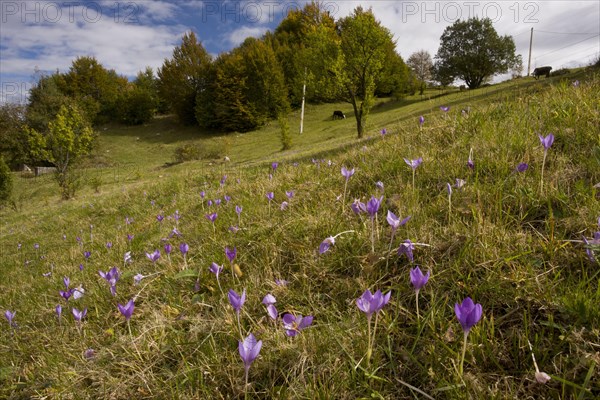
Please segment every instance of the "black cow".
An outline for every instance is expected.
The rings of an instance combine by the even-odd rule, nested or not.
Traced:
[[[335,110],[333,113],[332,119],[344,119],[346,118],[344,113],[343,112],[339,110]]]
[[[550,66],[546,66],[542,67],[539,67],[535,68],[532,74],[535,78],[537,80],[540,76],[545,75],[547,79],[548,78],[550,77],[550,72],[552,69],[552,67]]]

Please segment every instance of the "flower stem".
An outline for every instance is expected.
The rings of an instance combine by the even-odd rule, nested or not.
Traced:
[[[416,299],[416,309],[418,323],[420,321],[419,306],[419,290],[417,290],[415,291]]]
[[[374,234],[375,226],[374,219],[372,216],[371,221],[371,237],[372,253],[374,253]]]
[[[470,332],[466,331],[465,330],[464,335],[463,345],[461,358],[459,366],[459,374],[461,377],[462,379],[463,373],[463,367],[466,350],[468,333]]]
[[[241,340],[243,341],[244,340],[241,329],[241,326],[239,312],[240,311],[236,312],[238,327],[239,332]]]
[[[248,391],[248,373],[249,369],[247,366],[245,369],[245,378],[244,395],[244,399],[247,399]]]
[[[395,229],[393,229],[390,241],[387,255],[386,260],[386,272],[388,271],[389,263],[389,257],[391,250],[395,233]]]
[[[371,321],[370,315],[367,320],[368,320],[368,340],[367,359],[367,365],[369,365],[372,352],[371,347],[371,334],[370,319]]]
[[[542,192],[543,192],[543,188],[544,172],[545,164],[547,153],[547,151],[544,151],[544,155],[543,160],[541,172],[540,190]]]
[[[344,212],[345,206],[345,202],[346,194],[348,179],[345,180],[345,181],[343,197],[342,202],[342,213]]]

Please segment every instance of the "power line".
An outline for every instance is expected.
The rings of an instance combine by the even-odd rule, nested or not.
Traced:
[[[589,37],[585,39],[570,44],[554,50],[539,56],[535,57],[535,59],[537,59],[564,49],[583,42],[594,38],[600,35],[600,34],[594,34],[594,36]]]
[[[537,30],[534,32],[539,33],[545,33],[556,34],[575,35],[596,35],[600,34],[600,32],[556,32],[540,30]]]

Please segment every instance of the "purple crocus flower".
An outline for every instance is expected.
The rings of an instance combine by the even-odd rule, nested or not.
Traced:
[[[384,190],[384,186],[383,182],[379,181],[374,185],[378,188],[376,189],[380,190],[382,193]]]
[[[215,198],[214,203],[216,206],[220,206],[222,202],[221,199],[216,199]]]
[[[242,211],[243,207],[242,209],[242,206],[236,205],[235,210],[238,215],[240,215]]]
[[[55,308],[55,311],[59,320],[60,320],[60,319],[62,315],[62,307],[59,303]]]
[[[84,253],[84,257],[86,260],[90,258],[91,254],[91,252],[89,251],[85,251]]]
[[[440,106],[440,110],[444,112],[448,112],[450,108],[449,106]]]
[[[146,253],[147,258],[154,263],[160,258],[160,252],[157,248],[153,253]],[[165,250],[166,252],[166,249]]]
[[[423,160],[421,156],[417,159],[411,160],[404,158],[405,163],[409,166],[414,170],[420,166]]]
[[[241,358],[244,364],[245,372],[247,378],[248,371],[252,363],[258,356],[260,352],[262,345],[262,341],[257,341],[253,334],[251,332],[243,341],[239,341],[238,349]]]
[[[527,163],[519,163],[516,168],[516,171],[520,173],[525,172],[528,168],[529,167]]]
[[[274,194],[273,192],[270,192],[266,193],[266,196],[269,201],[272,201],[274,198]]]
[[[286,191],[285,193],[289,200],[290,198],[290,200],[294,197],[295,193],[292,189],[291,191]]]
[[[209,266],[209,271],[215,274],[217,278],[222,271],[224,267],[217,264],[214,262],[212,262],[210,268]]]
[[[366,205],[358,200],[359,199],[355,199],[355,201],[351,204],[351,208],[354,213],[358,215],[359,214],[362,212],[366,212]]]
[[[467,162],[467,167],[472,170],[474,169],[475,165],[474,166],[474,161],[469,157],[468,161]]]
[[[586,246],[585,251],[588,257],[591,262],[595,262],[596,260],[594,254],[594,252],[591,247],[593,246],[596,247],[600,247],[600,230],[599,232],[595,232],[592,239],[588,240],[584,235],[583,237],[583,241],[585,245]]]
[[[124,306],[119,303],[118,308],[122,315],[125,317],[126,321],[129,321],[133,313],[135,307],[133,298],[132,300],[131,298],[128,303]]]
[[[287,201],[283,201],[280,206],[280,209],[281,211],[285,211],[287,208],[289,204]]]
[[[401,220],[394,213],[389,210],[388,209],[387,218],[386,216],[387,221],[392,228],[393,231],[406,224],[411,218],[411,216],[409,216]]]
[[[424,124],[425,120],[424,116],[421,115],[419,118],[419,125],[422,126]]]
[[[240,295],[232,289],[230,289],[228,293],[228,298],[230,303],[236,312],[237,313],[239,314],[244,303],[246,299],[246,290],[244,289],[241,295]]]
[[[72,312],[76,321],[81,322],[83,318],[87,315],[87,307],[81,311],[75,308],[72,309]]]
[[[111,249],[113,245],[112,242],[108,242],[107,241],[106,246],[107,249]]]
[[[380,131],[380,133],[382,136],[383,137],[387,134],[387,130],[388,129],[384,128]]]
[[[355,173],[355,169],[353,168],[350,170],[348,170],[344,165],[341,169],[341,173],[345,178],[347,182],[354,173]]]
[[[273,162],[271,165],[271,166],[274,172],[275,170],[276,172],[276,170],[278,167],[279,163],[277,162]]]
[[[554,141],[554,135],[551,133],[546,136],[538,135],[539,138],[541,143],[544,148],[545,152],[551,147]]]
[[[294,337],[303,329],[311,325],[313,321],[313,316],[309,316],[303,317],[300,313],[297,317],[290,313],[286,313],[282,318],[286,335],[290,337]]]
[[[68,303],[69,298],[72,296],[73,292],[72,290],[68,290],[62,291],[63,290],[59,291],[59,295],[65,299]]]
[[[63,283],[64,285],[67,290],[69,289],[70,281],[69,277],[64,277],[63,279]]]
[[[267,305],[276,303],[276,299],[273,295],[269,293],[270,294],[265,295],[262,301],[262,304]]]
[[[134,285],[139,285],[141,281],[145,278],[145,276],[139,273],[133,277],[134,279]]]
[[[164,246],[164,248],[165,254],[170,255],[170,254],[172,251],[172,245],[170,243],[166,243]]]
[[[415,249],[414,244],[409,240],[411,239],[407,239],[399,246],[398,250],[398,254],[399,256],[403,254],[405,254],[411,263],[412,262],[414,261],[413,250]]]
[[[232,198],[230,197],[232,196],[226,195],[224,197],[225,202],[228,203],[230,202]]]
[[[235,246],[233,249],[228,248],[230,247],[225,247],[225,254],[230,263],[234,263],[233,262],[236,257],[237,251]]]
[[[282,287],[286,287],[289,283],[289,281],[282,279],[275,279],[275,284],[278,286]]]
[[[482,315],[482,308],[481,304],[475,304],[471,298],[469,296],[463,300],[462,304],[455,303],[455,313],[460,323],[465,334],[469,332],[472,327],[481,319]]]
[[[333,246],[335,243],[335,238],[331,236],[329,237],[328,237],[322,241],[319,247],[319,254],[323,254],[329,250],[331,246]]]
[[[14,312],[9,311],[11,310],[6,310],[4,314],[8,322],[10,327],[16,326],[16,325],[13,321],[16,311]]]
[[[188,253],[189,249],[189,245],[186,243],[181,243],[179,247],[179,248],[181,252],[184,256]]]
[[[410,271],[410,277],[411,283],[415,289],[417,293],[418,293],[421,288],[427,283],[430,276],[430,272],[429,270],[425,276],[417,265],[415,268],[411,268]]]
[[[278,312],[276,308],[273,304],[269,304],[266,308],[268,314],[271,319],[276,320],[278,316]]]
[[[366,210],[367,212],[371,217],[373,219],[377,213],[380,207],[381,203],[383,199],[383,195],[379,199],[374,196],[372,196],[370,200],[367,202],[366,206]]]
[[[206,214],[205,217],[207,219],[214,224],[216,219],[217,219],[218,215],[215,211],[214,213]]]
[[[219,185],[224,186],[225,183],[227,178],[227,175],[225,175],[221,178],[220,183],[221,184]]]
[[[357,307],[367,315],[368,320],[370,320],[373,313],[380,311],[389,301],[391,294],[390,290],[386,295],[382,294],[381,290],[377,290],[374,295],[367,289],[356,301]]]
[[[159,223],[163,221],[164,220],[164,216],[159,214],[156,218]]]
[[[205,191],[201,191],[200,194],[201,199],[204,199],[206,195],[206,192]]]
[[[130,242],[134,239],[134,235],[132,234],[127,234],[127,240]]]
[[[116,294],[116,284],[120,277],[120,273],[116,267],[112,267],[108,272],[98,271],[99,275],[109,283],[111,293],[114,297]]]

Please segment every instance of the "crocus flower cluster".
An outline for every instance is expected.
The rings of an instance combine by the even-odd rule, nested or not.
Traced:
[[[116,294],[116,284],[120,277],[120,273],[116,267],[112,267],[108,272],[98,271],[99,275],[109,283],[111,293],[114,297]]]

